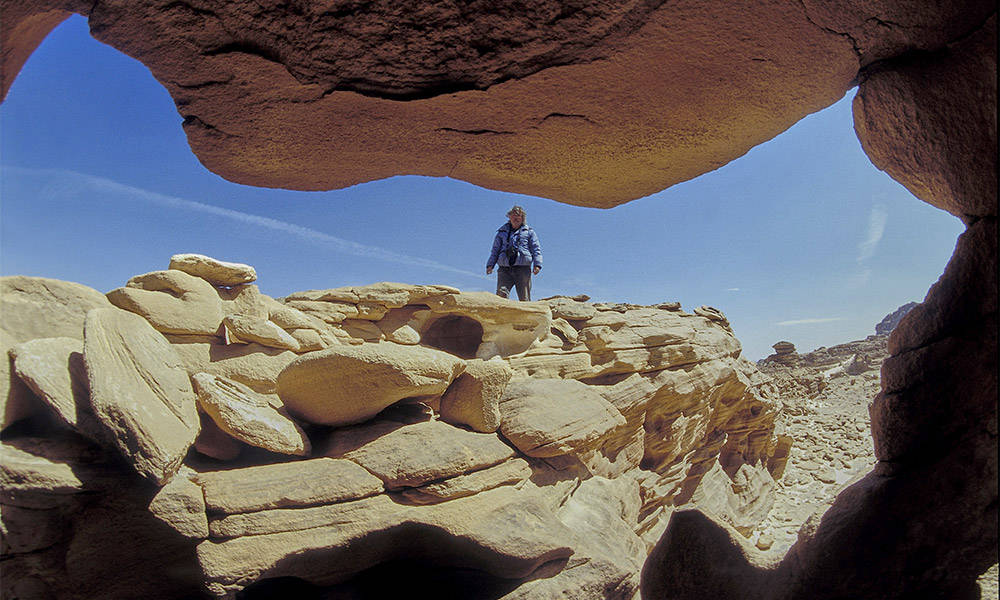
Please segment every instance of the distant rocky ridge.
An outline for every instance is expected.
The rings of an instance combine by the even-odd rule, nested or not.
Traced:
[[[0,278],[0,341],[8,358],[0,377],[3,425],[0,467],[3,598],[109,598],[252,597],[313,592],[352,598],[414,590],[413,568],[439,595],[468,598],[634,598],[644,558],[676,509],[697,506],[755,538],[772,509],[775,486],[787,463],[792,441],[774,430],[780,404],[765,376],[745,359],[723,313],[707,306],[686,314],[676,302],[647,306],[587,302],[585,298],[556,297],[527,304],[437,285],[380,284],[300,292],[276,300],[259,292],[252,267],[196,255],[176,255],[166,270],[140,274],[106,295],[75,283],[19,276]]]
[[[888,345],[889,336],[905,315],[918,304],[911,302],[896,309],[875,326],[876,334],[866,338],[798,354],[793,343],[781,341],[774,344],[775,353],[756,363],[768,380],[769,395],[780,397],[783,406],[775,419],[775,433],[779,440],[794,441],[794,447],[782,472],[774,473],[776,482],[774,508],[752,534],[755,547],[778,559],[798,540],[800,530],[826,511],[841,490],[871,470],[876,463],[872,441],[869,408],[881,386],[879,373],[883,362],[889,356]],[[997,564],[978,580],[982,599],[998,599]]]

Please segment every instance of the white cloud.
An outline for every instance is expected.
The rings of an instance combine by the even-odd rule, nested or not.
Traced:
[[[811,318],[792,320],[782,321],[775,324],[779,326],[790,326],[808,324],[814,324],[847,320],[845,318],[833,317],[829,317],[825,318]]]
[[[70,171],[30,169],[14,167],[6,167],[8,172],[59,178],[50,181],[46,188],[46,193],[59,194],[68,193],[80,183],[98,191],[122,194],[141,201],[176,210],[214,215],[252,226],[268,229],[299,238],[311,244],[353,256],[368,258],[422,267],[487,280],[485,274],[472,272],[427,259],[396,253],[380,247],[366,245],[334,236],[317,230],[279,220],[158,193],[119,183],[109,179]]]
[[[874,254],[877,246],[883,237],[888,217],[886,206],[878,204],[872,207],[869,217],[868,228],[865,239],[858,245],[858,262],[863,263],[870,259]]]
[[[731,288],[727,288],[726,291],[729,292],[736,292],[741,291],[741,288],[735,287]]]

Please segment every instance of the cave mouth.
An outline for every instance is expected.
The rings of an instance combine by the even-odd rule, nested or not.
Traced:
[[[483,326],[477,321],[468,317],[457,315],[449,315],[437,319],[428,325],[422,336],[422,343],[465,359],[475,358],[483,337]]]
[[[495,600],[512,592],[522,581],[518,579],[505,579],[477,569],[444,566],[420,559],[394,559],[360,572],[348,581],[330,586],[320,586],[296,577],[279,577],[259,580],[236,594],[237,600],[366,600],[410,597],[414,595],[435,598],[439,600]]]

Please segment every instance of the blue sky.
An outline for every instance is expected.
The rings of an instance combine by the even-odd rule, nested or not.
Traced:
[[[172,253],[194,252],[255,266],[262,292],[277,297],[296,291],[384,281],[449,284],[465,290],[492,290],[496,280],[485,276],[484,267],[492,237],[511,204],[523,205],[542,242],[546,266],[533,283],[533,297],[585,293],[595,300],[647,304],[677,300],[688,310],[706,303],[727,314],[748,358],[762,359],[776,340],[791,340],[801,352],[866,337],[881,318],[905,302],[921,300],[942,271],[963,228],[959,220],[914,198],[908,191],[871,165],[852,130],[851,106],[854,90],[828,109],[806,117],[783,134],[720,169],[609,211],[574,207],[544,199],[487,190],[457,180],[412,176],[392,178],[328,192],[299,192],[249,187],[228,182],[206,170],[189,150],[172,100],[143,65],[90,38],[84,18],[74,16],[55,30],[27,62],[0,109],[0,273],[42,276],[79,282],[107,292],[134,275],[165,268]]]

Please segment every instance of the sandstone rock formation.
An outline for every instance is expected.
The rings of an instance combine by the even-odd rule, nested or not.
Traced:
[[[321,4],[200,2],[197,7],[183,3],[56,0],[2,1],[0,94],[48,30],[74,11],[88,16],[94,36],[144,62],[174,98],[192,147],[209,169],[243,183],[321,190],[401,173],[453,176],[477,184],[592,206],[610,206],[715,169],[859,85],[854,107],[857,135],[872,161],[924,200],[961,217],[968,226],[943,277],[891,337],[880,394],[872,409],[878,469],[845,491],[776,567],[731,538],[735,533],[694,512],[681,511],[645,567],[645,593],[679,598],[746,597],[748,588],[761,597],[973,597],[974,578],[997,558],[996,341],[996,3],[802,2],[535,5],[491,4],[488,11],[432,2],[417,17],[377,2],[337,12]],[[684,375],[720,383],[729,352],[701,352],[714,344],[687,344],[680,368],[655,371],[679,344],[650,341],[656,351],[636,347],[609,322],[574,340],[575,320],[557,316],[546,350],[532,356],[498,346],[485,347],[485,355],[507,354],[516,374],[595,379],[630,425],[647,419],[648,389],[677,376],[676,390],[685,390]],[[674,484],[712,472],[712,457],[751,457],[760,440],[737,427],[707,444],[705,433],[725,421],[698,411],[657,409],[653,435],[663,456],[682,456],[680,469],[651,458],[658,477],[644,488],[675,496]],[[72,574],[76,593],[91,593],[105,571],[82,568],[109,509],[90,509],[67,553],[45,552],[9,563],[19,594],[64,592],[36,574],[55,564]],[[558,574],[520,586],[537,590],[556,580],[606,596],[629,594],[628,581],[598,555],[582,560],[572,555]],[[354,317],[327,320],[335,340],[350,345],[382,339],[413,345],[434,338],[399,315],[377,331]],[[146,512],[118,507],[121,536],[109,550],[117,560],[142,557]],[[6,381],[4,413],[32,421],[31,394]],[[608,438],[628,464],[638,452],[626,430]],[[234,368],[263,391],[272,391],[276,374]],[[316,330],[304,327],[296,337],[305,347],[333,345]],[[198,362],[204,367],[218,343],[200,339]],[[173,555],[161,544],[153,563],[168,573]],[[121,576],[104,595],[146,583]],[[460,341],[475,337],[476,327],[456,319]],[[49,331],[3,344],[75,334]],[[736,377],[726,399],[752,378]],[[693,438],[706,443],[700,454],[685,445]],[[561,356],[556,347],[587,347]],[[649,519],[656,510],[644,505],[640,518]],[[603,455],[609,475],[617,462]],[[739,461],[722,465],[736,475]]]
[[[226,318],[264,319],[285,331],[313,330],[330,345],[317,349],[281,350],[212,335],[156,331],[168,319],[186,323],[184,308],[203,314],[201,302],[106,305],[87,312],[82,343],[76,338],[43,337],[12,346],[14,377],[29,383],[36,412],[5,432],[1,484],[5,595],[91,597],[105,571],[81,575],[82,561],[131,552],[129,577],[100,594],[106,598],[203,596],[234,597],[302,586],[325,593],[386,593],[384,571],[400,564],[420,565],[454,585],[466,580],[461,597],[545,598],[569,594],[627,599],[636,595],[641,565],[675,507],[701,505],[740,527],[753,528],[766,519],[775,467],[783,464],[774,430],[776,404],[760,387],[764,380],[745,359],[722,313],[689,314],[670,308],[594,304],[564,298],[527,304],[438,286],[387,284],[298,293],[276,301],[245,285],[227,286],[172,269],[132,280],[139,286],[178,282],[225,307]],[[358,338],[342,325],[353,319],[390,332],[407,323],[414,337],[404,343]],[[235,356],[252,361],[261,391],[218,366]],[[121,514],[127,525],[113,550],[94,536]],[[92,414],[100,434],[82,438],[84,414]],[[158,568],[159,589],[137,582]],[[168,550],[154,559],[136,543]],[[80,592],[65,582],[82,577]],[[58,414],[63,430],[48,426]]]

